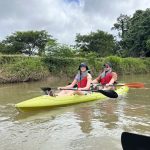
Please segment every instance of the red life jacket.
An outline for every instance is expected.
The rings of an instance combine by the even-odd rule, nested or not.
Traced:
[[[103,85],[107,84],[108,83],[109,83],[112,78],[112,73],[111,72],[107,74],[104,78],[100,79],[100,83]]]
[[[86,87],[87,83],[87,76],[85,76],[82,80],[77,83],[78,88],[82,88]]]

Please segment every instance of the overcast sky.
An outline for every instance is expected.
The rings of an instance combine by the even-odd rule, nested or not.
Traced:
[[[147,8],[150,8],[150,0],[0,0],[0,40],[4,39],[7,36],[16,31],[37,30],[47,30],[50,35],[51,35],[61,43],[68,44],[73,44],[75,39],[76,33],[86,34],[92,32],[96,31],[97,29],[105,31],[109,33],[116,34],[111,31],[111,28],[116,21],[117,17],[121,14],[126,14],[132,16],[135,11],[139,9],[144,10]]]

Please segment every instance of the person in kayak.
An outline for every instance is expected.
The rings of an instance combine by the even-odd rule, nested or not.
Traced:
[[[94,87],[94,88],[108,90],[113,90],[115,89],[114,84],[116,83],[117,79],[117,73],[112,71],[112,64],[108,62],[103,65],[103,69],[100,73],[97,78],[92,81],[92,83]]]
[[[81,91],[84,90],[90,90],[90,86],[92,81],[92,77],[89,71],[89,70],[88,66],[84,63],[81,63],[79,66],[78,70],[79,70],[73,81],[70,85],[64,87],[60,87],[57,89],[69,89],[74,88],[74,87],[77,83],[77,90],[62,90],[59,94],[58,92],[58,96],[68,95],[72,95],[76,94],[81,95],[85,95],[91,92],[89,91]]]

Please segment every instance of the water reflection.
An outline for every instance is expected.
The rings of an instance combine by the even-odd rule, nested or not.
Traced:
[[[82,109],[78,109],[80,108],[75,109],[74,113],[77,114],[78,118],[80,121],[79,120],[79,125],[81,128],[79,129],[81,129],[83,133],[90,133],[92,129],[92,123],[93,115],[93,111],[91,107],[85,107]]]
[[[118,120],[118,116],[115,112],[115,111],[117,108],[117,107],[116,103],[108,101],[104,102],[103,104],[99,105],[99,111],[101,111],[101,115],[99,119],[99,121],[103,122],[105,123],[105,127],[109,129],[116,128],[116,123]]]
[[[111,129],[116,129],[118,127],[119,117],[120,117],[118,112],[116,111],[119,109],[119,105],[118,100],[113,100],[113,101],[109,99],[110,100],[95,102],[93,102],[86,104],[88,106],[80,107],[75,107],[75,108],[74,112],[77,117],[79,121],[78,123],[82,132],[88,134],[92,133],[92,130],[94,130],[95,122],[97,125],[98,121],[102,127],[102,128],[106,128],[110,130]],[[84,104],[80,104],[81,106]]]
[[[54,109],[47,108],[45,111],[44,109],[33,111],[21,112],[17,114],[14,118],[15,121],[24,122],[39,120],[54,120],[57,116],[62,115],[69,111],[69,109],[66,110],[64,107],[61,107],[57,108],[52,108]]]

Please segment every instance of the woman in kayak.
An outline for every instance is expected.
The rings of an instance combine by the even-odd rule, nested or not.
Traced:
[[[62,90],[59,94],[58,92],[58,96],[67,95],[71,95],[76,94],[81,95],[85,95],[91,92],[87,91],[81,91],[84,90],[90,90],[90,86],[92,81],[92,77],[90,73],[89,74],[89,69],[87,65],[85,63],[81,63],[79,66],[78,71],[79,69],[79,71],[75,77],[73,81],[70,85],[64,87],[60,87],[57,89],[68,89],[73,88],[77,83],[77,90]]]
[[[117,73],[112,71],[112,67],[111,63],[107,62],[109,63],[105,63],[103,66],[103,69],[100,73],[97,78],[92,81],[92,84],[94,85],[94,89],[96,87],[99,89],[110,90],[114,90],[115,87],[113,86],[114,84],[117,80]]]

